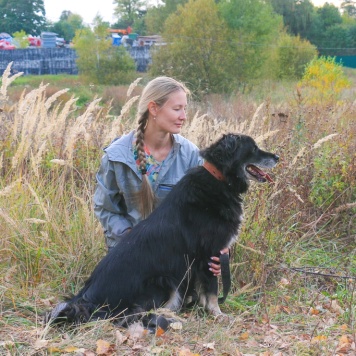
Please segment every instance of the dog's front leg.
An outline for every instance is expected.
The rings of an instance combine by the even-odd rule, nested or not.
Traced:
[[[182,305],[182,299],[180,294],[178,290],[174,290],[172,291],[171,292],[170,297],[169,299],[164,306],[166,308],[171,310],[172,311],[179,311]]]
[[[218,289],[218,282],[216,277],[212,276],[209,278],[209,282],[206,288],[199,288],[201,292],[200,294],[199,292],[199,304],[203,307],[209,312],[215,316],[221,315],[222,313],[219,307],[218,302],[218,295],[217,297]]]

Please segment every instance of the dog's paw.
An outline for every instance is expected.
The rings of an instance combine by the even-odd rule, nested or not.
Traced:
[[[230,315],[226,314],[221,312],[221,313],[214,315],[214,320],[219,323],[231,322],[232,318]]]
[[[45,324],[52,323],[57,323],[61,321],[64,321],[67,317],[68,312],[71,310],[69,303],[63,302],[61,302],[54,307],[52,311],[48,312],[45,316],[44,320]]]

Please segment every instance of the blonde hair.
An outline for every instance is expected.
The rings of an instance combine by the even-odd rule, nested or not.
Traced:
[[[138,156],[140,173],[142,173],[142,183],[141,188],[137,195],[139,210],[143,219],[145,218],[154,210],[156,202],[156,198],[153,191],[146,173],[146,156],[144,148],[144,135],[149,116],[148,104],[151,102],[155,102],[161,108],[167,101],[172,93],[181,90],[183,90],[188,96],[190,93],[189,89],[182,83],[170,77],[161,76],[150,81],[145,87],[142,93],[138,104],[137,115],[138,126],[136,132],[136,145]]]

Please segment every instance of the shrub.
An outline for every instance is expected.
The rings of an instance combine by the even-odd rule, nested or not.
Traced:
[[[18,48],[27,48],[29,45],[28,36],[24,30],[20,30],[22,31],[18,31],[12,34],[14,42]]]
[[[291,36],[286,33],[280,37],[277,51],[276,53],[277,57],[275,63],[275,72],[278,79],[291,79],[302,78],[303,74],[308,63],[317,55],[317,51],[316,47],[312,45],[309,41],[302,39],[298,36]]]
[[[316,56],[307,66],[301,82],[299,83],[301,86],[313,90],[308,91],[307,100],[312,103],[329,103],[334,102],[339,98],[342,91],[350,87],[351,84],[344,73],[342,65],[335,62],[335,57],[328,57],[322,56],[318,58]]]
[[[345,154],[347,151],[348,144],[340,142],[334,139],[323,146],[323,148],[314,159],[314,175],[311,183],[310,201],[318,207],[328,206],[338,200],[338,197],[346,192],[349,187],[350,199],[351,201],[356,199],[356,191],[352,189],[352,183],[350,180],[350,172],[352,171],[353,159],[352,154]]]
[[[135,65],[134,61],[125,49],[121,47],[112,46],[110,39],[106,39],[106,28],[99,24],[94,30],[94,32],[89,29],[78,30],[74,39],[74,46],[78,54],[77,65],[79,70],[79,74],[84,77],[90,82],[97,84],[110,84],[114,85],[125,84],[129,84],[136,78]]]

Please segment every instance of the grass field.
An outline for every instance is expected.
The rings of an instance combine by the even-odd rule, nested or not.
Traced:
[[[211,95],[198,102],[193,99],[189,106],[189,119],[182,134],[202,148],[227,132],[239,132],[252,135],[261,146],[280,155],[281,162],[272,173],[275,185],[253,185],[245,198],[245,218],[238,242],[234,247],[232,262],[233,288],[222,310],[231,317],[221,320],[215,319],[198,308],[186,311],[177,316],[180,321],[166,333],[148,334],[139,327],[127,329],[116,328],[110,321],[93,322],[74,328],[67,327],[55,328],[43,325],[43,314],[59,301],[63,295],[77,291],[105,251],[102,231],[92,212],[92,197],[95,187],[95,176],[104,147],[114,138],[135,127],[135,105],[146,78],[136,85],[128,87],[103,87],[82,83],[79,77],[9,77],[6,71],[3,76],[0,96],[0,355],[180,355],[356,355],[356,188],[355,184],[356,168],[356,73],[349,69],[345,72],[353,84],[338,97],[311,101],[315,93],[294,83],[267,83],[255,87],[249,93],[228,96]]]

